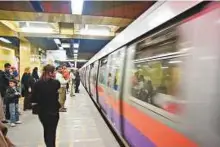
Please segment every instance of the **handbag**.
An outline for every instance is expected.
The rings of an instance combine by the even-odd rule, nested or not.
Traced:
[[[39,114],[39,105],[37,103],[33,103],[32,106],[32,114],[36,115]]]

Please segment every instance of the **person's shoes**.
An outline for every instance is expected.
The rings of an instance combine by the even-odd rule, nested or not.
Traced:
[[[8,123],[8,122],[9,121],[5,120],[0,121],[5,124]]]
[[[11,123],[10,125],[11,127],[15,127],[17,125],[15,123]]]
[[[22,122],[21,121],[17,121],[16,124],[22,124]]]
[[[66,112],[68,111],[64,108],[62,108],[58,111],[61,112]]]

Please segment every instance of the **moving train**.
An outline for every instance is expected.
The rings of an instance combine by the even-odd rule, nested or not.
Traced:
[[[179,2],[171,1],[161,1],[156,3],[109,43],[80,69],[81,79],[84,86],[91,97],[107,119],[118,135],[132,147],[194,147],[198,146],[211,147],[220,147],[220,141],[220,63],[220,2],[186,1]]]

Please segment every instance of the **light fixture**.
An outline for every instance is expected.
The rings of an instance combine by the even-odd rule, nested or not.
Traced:
[[[23,27],[25,28],[21,28],[21,31],[27,33],[56,33],[52,31],[54,30],[51,28],[45,28],[31,27]]]
[[[84,0],[71,0],[71,6],[72,14],[76,14],[81,15],[82,13]]]
[[[183,61],[178,60],[175,60],[167,62],[171,64],[176,63],[181,63]]]
[[[101,36],[110,36],[111,34],[110,30],[102,29],[81,29],[80,32],[81,35],[86,35]]]
[[[78,50],[74,50],[74,53],[78,53]]]
[[[62,43],[62,47],[65,48],[70,48],[70,44],[68,43]]]
[[[77,56],[74,56],[74,59],[77,59]]]
[[[74,54],[74,58],[76,56],[78,56],[78,54]]]
[[[73,46],[75,48],[79,48],[79,43],[74,43]]]
[[[54,42],[57,44],[61,44],[60,40],[58,39],[54,39]]]
[[[12,42],[7,39],[2,37],[0,37],[0,41],[10,44],[8,43],[10,43]]]

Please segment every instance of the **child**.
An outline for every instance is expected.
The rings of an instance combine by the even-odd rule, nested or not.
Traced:
[[[6,91],[5,99],[6,101],[9,106],[10,118],[10,123],[11,127],[15,127],[17,123],[18,124],[21,124],[21,120],[20,122],[19,120],[18,103],[20,95],[21,95],[16,85],[17,85],[17,81],[15,80],[10,80],[9,82],[9,86],[7,90]]]

